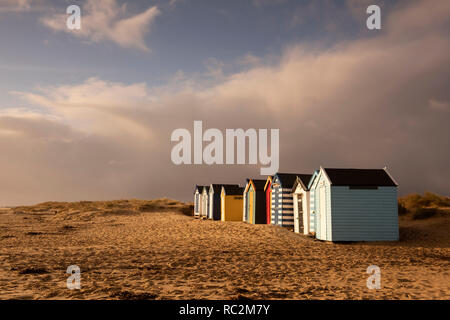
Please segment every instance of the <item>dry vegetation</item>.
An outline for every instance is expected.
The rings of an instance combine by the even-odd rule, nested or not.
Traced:
[[[98,216],[125,215],[134,215],[142,213],[155,212],[178,212],[189,216],[193,216],[193,205],[184,203],[177,200],[164,198],[152,200],[141,200],[137,199],[127,200],[99,201],[62,202],[46,202],[31,206],[18,206],[11,209],[16,214],[32,214],[37,215],[42,214],[46,215],[51,214],[57,215],[60,217],[70,218],[70,216],[76,216],[77,218],[88,219]]]
[[[410,215],[414,219],[426,219],[441,213],[444,213],[450,209],[450,198],[443,196],[438,195],[430,192],[426,192],[422,195],[416,193],[412,194],[399,198],[399,215]]]

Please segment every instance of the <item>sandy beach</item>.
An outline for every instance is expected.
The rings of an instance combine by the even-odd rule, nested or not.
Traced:
[[[0,299],[450,299],[450,221],[448,212],[425,220],[413,220],[407,217],[400,218],[400,231],[401,241],[393,243],[329,243],[316,240],[276,226],[264,225],[251,225],[241,222],[224,222],[201,220],[182,214],[183,204],[175,202],[167,204],[168,199],[160,205],[138,200],[113,202],[51,203],[35,206],[0,210]],[[75,264],[81,268],[81,290],[69,290],[66,286],[66,268]],[[367,276],[366,270],[372,264],[381,268],[381,290],[369,290],[366,285]]]

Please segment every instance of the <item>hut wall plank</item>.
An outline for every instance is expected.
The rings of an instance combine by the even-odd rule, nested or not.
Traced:
[[[331,198],[333,209],[333,217],[332,222],[333,234],[332,241],[394,241],[399,239],[397,197],[397,187],[380,187],[374,190],[354,189],[350,189],[347,187],[335,186],[331,188]]]

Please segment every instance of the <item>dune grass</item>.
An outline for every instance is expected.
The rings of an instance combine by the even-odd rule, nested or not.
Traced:
[[[165,198],[149,200],[132,199],[128,200],[96,201],[62,202],[45,202],[30,206],[20,206],[13,208],[15,214],[54,215],[67,214],[69,215],[86,212],[102,215],[130,215],[142,213],[157,212],[177,212],[191,216],[193,215],[193,204],[181,202],[181,201]]]
[[[415,193],[407,195],[398,199],[398,209],[399,215],[405,215],[410,214],[413,219],[425,219],[434,216],[439,213],[450,207],[450,198],[429,192],[426,192],[422,195]]]

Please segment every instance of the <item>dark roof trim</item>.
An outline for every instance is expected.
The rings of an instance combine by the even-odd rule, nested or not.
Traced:
[[[224,185],[223,188],[225,192],[226,195],[243,195],[244,188],[237,186]]]
[[[237,184],[211,184],[212,190],[215,193],[220,193],[222,188],[222,186],[230,186],[239,187],[239,185]],[[211,192],[211,189],[210,190]]]
[[[373,169],[333,168],[323,168],[324,171],[328,177],[330,181],[333,186],[359,186],[363,187],[374,186],[397,186],[397,184],[385,169]]]
[[[266,185],[266,180],[261,180],[251,179],[250,182],[254,187],[255,190],[260,191],[264,191],[265,183]]]
[[[313,176],[314,175],[306,174],[301,174],[296,177],[296,180],[292,188],[292,192],[294,192],[298,185],[300,184],[304,190],[309,190],[309,184]]]
[[[302,176],[305,174],[289,173],[277,173],[275,176],[279,179],[283,188],[292,188],[295,182],[296,182],[297,176]]]
[[[206,186],[196,185],[195,190],[194,188],[194,193],[198,190],[200,194],[203,190],[203,188]]]

